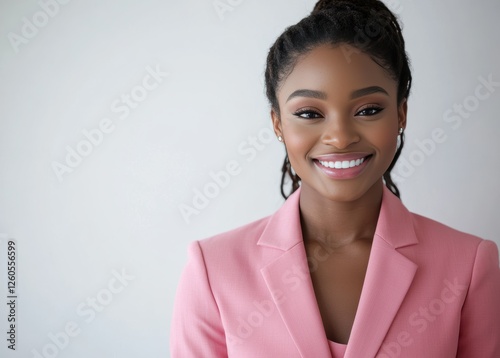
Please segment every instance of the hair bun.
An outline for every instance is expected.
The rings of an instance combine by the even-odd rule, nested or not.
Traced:
[[[376,6],[380,4],[378,0],[320,0],[316,3],[311,15],[325,10],[338,9],[344,6],[348,5],[361,6],[359,7],[373,6],[378,7]]]

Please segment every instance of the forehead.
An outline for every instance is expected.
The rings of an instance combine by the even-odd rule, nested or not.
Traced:
[[[309,89],[318,90],[333,94],[337,97],[347,96],[354,90],[371,86],[381,86],[392,96],[396,96],[397,84],[387,71],[375,62],[370,56],[351,46],[342,44],[337,46],[325,45],[318,46],[306,54],[300,57],[292,71],[281,85],[278,95],[279,100],[286,98],[297,89]]]

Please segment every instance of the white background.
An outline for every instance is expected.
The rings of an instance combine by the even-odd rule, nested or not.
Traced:
[[[235,227],[272,213],[283,203],[279,191],[280,169],[284,154],[281,144],[268,136],[270,126],[269,107],[265,99],[263,75],[267,50],[285,27],[296,22],[309,13],[315,1],[297,0],[250,1],[224,0],[233,10],[218,15],[213,0],[158,1],[74,0],[60,6],[44,26],[23,43],[12,45],[12,34],[23,35],[24,18],[44,23],[38,1],[0,0],[0,233],[4,234],[1,244],[0,275],[0,353],[6,357],[6,237],[17,240],[18,266],[17,349],[15,357],[34,357],[33,349],[50,357],[168,357],[169,328],[174,294],[189,243]],[[500,244],[499,193],[498,187],[500,140],[500,87],[495,87],[487,100],[472,99],[480,77],[500,82],[499,4],[497,0],[466,1],[462,0],[404,0],[390,3],[400,15],[413,68],[414,85],[409,104],[407,144],[403,155],[415,169],[400,182],[403,200],[411,210]],[[184,221],[179,209],[181,204],[192,206],[195,189],[202,190],[211,181],[210,172],[219,172],[233,159],[242,169],[204,208]],[[104,117],[110,120],[114,129],[59,181],[53,169],[53,162],[64,164],[68,146],[74,150],[85,138],[81,130],[95,130]],[[143,82],[149,67],[169,74],[123,120],[110,106]],[[415,141],[426,141],[437,127],[442,129],[447,139],[424,155]],[[460,125],[444,121],[443,113],[464,102],[475,109],[462,116]],[[241,151],[250,148],[251,137],[262,135],[254,157]],[[60,334],[73,321],[79,333],[67,340]],[[115,273],[124,271],[129,277],[126,286],[115,281]],[[88,299],[102,302],[90,320]],[[59,337],[59,349],[51,350],[51,335]],[[87,308],[86,316],[78,308]]]

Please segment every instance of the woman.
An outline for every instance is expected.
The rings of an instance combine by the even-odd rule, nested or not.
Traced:
[[[400,27],[394,16],[381,1],[318,1],[311,15],[284,31],[269,51],[266,73],[266,84],[274,129],[287,154],[283,168],[282,193],[288,200],[274,215],[191,245],[190,259],[179,284],[172,326],[171,347],[172,357],[304,357],[311,358],[334,357],[437,357],[500,357],[500,273],[496,243],[460,232],[408,211],[399,200],[399,191],[389,175],[403,147],[411,74]],[[292,194],[287,196],[284,189],[287,175],[292,180]]]

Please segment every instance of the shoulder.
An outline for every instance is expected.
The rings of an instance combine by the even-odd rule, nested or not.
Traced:
[[[404,251],[413,251],[429,257],[442,257],[454,253],[461,257],[473,255],[475,250],[483,240],[479,237],[456,229],[445,224],[420,214],[410,211],[403,202],[388,190],[385,188],[380,214],[377,232],[395,247],[402,248],[408,247]]]
[[[204,261],[208,270],[212,272],[220,272],[225,269],[233,272],[246,271],[254,271],[263,266],[302,240],[300,224],[299,201],[300,190],[296,190],[283,204],[277,211],[267,216],[231,230],[195,242],[191,245]]]
[[[221,269],[224,267],[233,267],[236,265],[240,268],[248,265],[244,262],[255,260],[259,254],[258,247],[258,242],[262,234],[268,223],[271,216],[267,216],[244,225],[191,243],[190,251],[198,251],[208,269],[213,268]]]
[[[477,246],[483,239],[477,236],[458,230],[438,221],[416,213],[411,213],[414,225],[415,232],[420,239],[432,238],[435,242],[448,242],[456,245]]]
[[[425,252],[427,257],[438,266],[453,263],[458,266],[473,268],[479,262],[485,263],[488,261],[491,267],[498,266],[498,247],[496,243],[492,241],[483,239],[475,235],[464,232],[451,227],[445,224],[418,214],[411,213],[415,231],[418,241],[418,245],[414,248],[420,252]]]
[[[267,216],[262,218],[238,227],[198,241],[203,250],[210,250],[222,248],[229,249],[243,246],[256,244],[267,224],[271,216]]]

